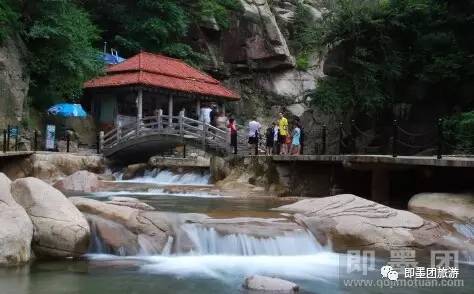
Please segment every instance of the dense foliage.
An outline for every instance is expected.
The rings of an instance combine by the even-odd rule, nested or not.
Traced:
[[[99,38],[98,31],[88,17],[86,13],[71,1],[65,0],[57,1],[41,0],[39,1],[30,1],[23,11],[29,18],[24,20],[24,37],[30,52],[29,65],[33,82],[31,86],[30,94],[37,99],[34,100],[35,105],[41,107],[46,106],[56,101],[77,98],[84,81],[100,73],[103,65],[98,59],[99,53],[93,46],[93,42]]]
[[[361,112],[372,113],[400,102],[411,103],[422,101],[429,103],[436,100],[443,100],[447,104],[459,106],[463,108],[472,107],[474,68],[474,37],[471,32],[474,22],[474,1],[424,0],[335,0],[328,3],[329,8],[321,20],[317,22],[310,28],[305,28],[306,33],[300,43],[310,43],[312,50],[329,50],[328,66],[327,70],[329,75],[319,81],[319,90],[315,93],[313,101],[318,105],[328,110],[341,110],[350,109]]]
[[[18,20],[19,16],[17,12],[14,8],[15,0],[2,0],[0,3],[0,42],[4,40],[18,25]]]
[[[197,1],[175,0],[164,0],[160,1],[148,0],[94,0],[85,2],[85,6],[92,16],[95,22],[102,31],[103,40],[108,41],[112,47],[120,48],[125,55],[136,53],[141,49],[154,52],[159,52],[196,62],[200,57],[185,41],[190,25],[194,22],[208,21],[213,18],[220,27],[227,27],[229,10],[236,8],[236,0],[201,0]]]
[[[142,50],[160,52],[197,63],[201,57],[187,44],[185,39],[192,25],[197,22],[213,22],[223,28],[228,26],[228,17],[231,9],[238,9],[236,0],[200,0],[196,1],[178,0],[45,0],[0,0],[0,43],[9,35],[20,36],[27,46],[29,54],[28,58],[31,77],[30,95],[35,106],[42,109],[54,102],[74,99],[79,96],[83,82],[100,73],[104,66],[100,61],[100,51],[105,40],[112,47],[119,48],[121,54],[127,57]]]
[[[474,150],[474,111],[470,111],[452,116],[445,120],[443,127],[446,138],[447,144],[446,148],[465,153],[472,153]]]

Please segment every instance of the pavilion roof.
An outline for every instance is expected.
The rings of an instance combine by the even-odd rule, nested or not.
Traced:
[[[144,86],[160,88],[209,96],[215,96],[230,100],[239,100],[240,96],[231,90],[226,88],[217,80],[180,60],[157,54],[142,52],[118,64],[111,66],[106,70],[106,75],[87,81],[84,85],[85,89],[130,86]]]

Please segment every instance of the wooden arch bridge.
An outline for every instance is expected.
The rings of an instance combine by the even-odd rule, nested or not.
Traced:
[[[190,145],[212,153],[224,155],[232,152],[230,144],[230,136],[227,130],[222,130],[204,122],[187,117],[181,112],[179,116],[172,116],[159,114],[155,116],[144,117],[132,123],[114,128],[101,136],[101,150],[105,157],[115,159],[122,161],[136,161],[145,159],[179,145]],[[248,152],[248,148],[245,133],[244,135],[245,128],[239,128],[237,141],[239,145],[237,149],[239,153]]]

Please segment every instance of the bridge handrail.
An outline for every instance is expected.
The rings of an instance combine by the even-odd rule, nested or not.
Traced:
[[[152,133],[161,133],[169,135],[174,135],[183,137],[185,135],[194,136],[194,138],[187,137],[187,139],[194,139],[197,141],[201,140],[202,144],[209,146],[219,147],[223,149],[227,149],[230,141],[229,131],[218,128],[202,121],[183,116],[157,115],[159,116],[146,116],[135,122],[129,123],[125,125],[117,127],[104,134],[102,144],[104,150],[112,147],[124,140]],[[242,147],[245,136],[238,133],[238,144]]]

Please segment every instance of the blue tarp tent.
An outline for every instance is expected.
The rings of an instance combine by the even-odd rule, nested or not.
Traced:
[[[123,62],[125,59],[117,55],[118,54],[103,53],[101,58],[105,63],[109,65],[114,65]]]
[[[87,115],[83,108],[80,104],[60,103],[61,104],[56,104],[49,108],[48,111],[49,114],[57,116],[70,117],[86,117]]]

